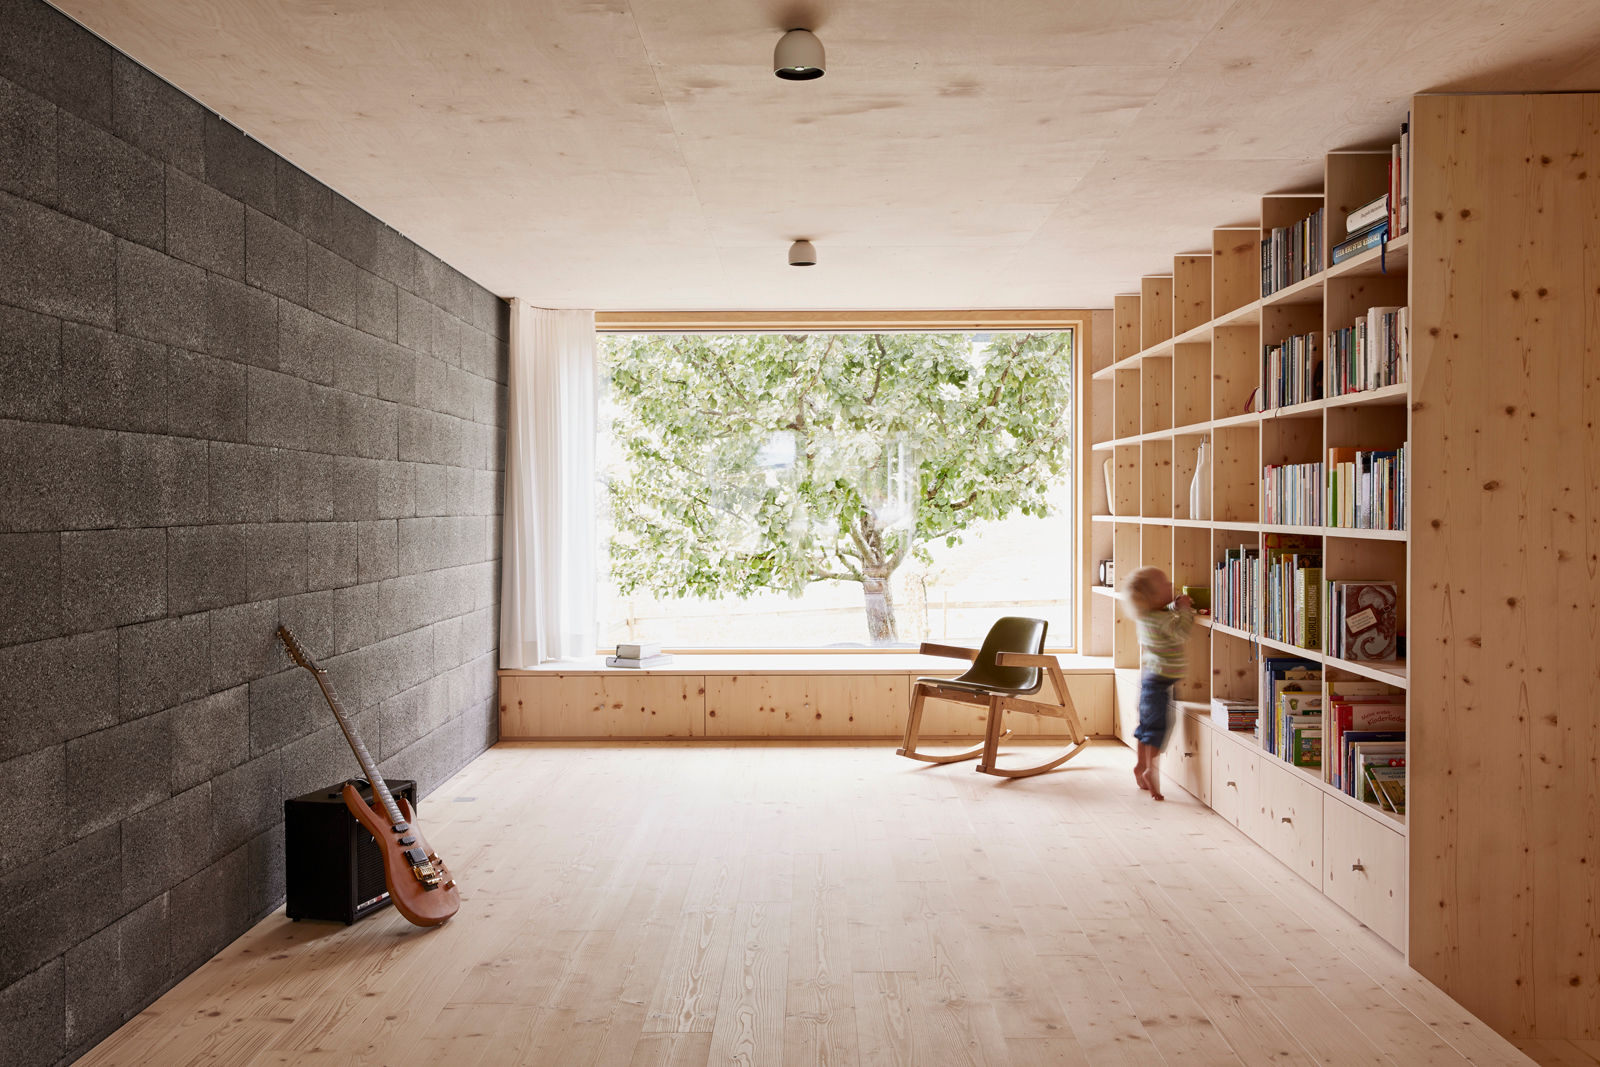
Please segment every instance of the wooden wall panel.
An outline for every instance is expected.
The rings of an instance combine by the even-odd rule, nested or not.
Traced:
[[[1412,213],[1413,463],[1410,821],[1410,963],[1503,1034],[1547,1039],[1600,1036],[1600,703],[1600,410],[1600,95],[1422,97],[1414,101],[1415,170]]]
[[[1173,336],[1179,336],[1211,319],[1212,277],[1212,258],[1210,254],[1191,254],[1174,257],[1174,309]]]
[[[1223,315],[1253,302],[1261,297],[1260,229],[1254,226],[1246,228],[1224,228],[1213,231],[1212,273],[1213,281],[1213,315]]]
[[[551,673],[501,675],[501,736],[503,740],[568,739],[807,738],[896,738],[903,732],[912,677],[905,674],[777,674],[705,675],[586,673]],[[1068,686],[1085,732],[1106,737],[1113,733],[1112,677],[1110,672],[1068,675]],[[924,736],[981,737],[985,726],[982,710],[944,701],[930,702],[924,716]],[[1058,722],[1019,715],[1006,720],[1018,737],[1063,737]]]
[[[687,738],[704,736],[704,677],[686,675],[565,674],[500,676],[501,738],[507,740],[551,738]]]
[[[1141,318],[1140,339],[1141,350],[1147,349],[1173,337],[1173,280],[1171,276],[1149,276],[1141,279],[1140,314]]]
[[[708,676],[706,687],[706,735],[712,737],[839,737],[855,735],[893,736],[904,730],[909,686],[907,675],[745,675]]]
[[[1140,309],[1140,294],[1122,294],[1114,297],[1113,306],[1114,330],[1114,359],[1120,360],[1133,355],[1141,350],[1140,339],[1141,322]]]

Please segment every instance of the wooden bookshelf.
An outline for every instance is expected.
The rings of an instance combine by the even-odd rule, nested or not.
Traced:
[[[1309,649],[1208,620],[1195,631],[1166,774],[1408,955],[1410,964],[1505,1034],[1600,1038],[1600,985],[1593,973],[1600,932],[1585,910],[1600,891],[1594,797],[1600,794],[1600,710],[1591,694],[1600,677],[1600,568],[1594,566],[1600,483],[1600,285],[1600,94],[1433,95],[1413,100],[1411,232],[1333,266],[1347,212],[1387,191],[1388,149],[1335,150],[1325,158],[1323,188],[1263,196],[1259,225],[1214,230],[1209,253],[1184,252],[1116,302],[1117,348],[1101,371],[1113,411],[1095,422],[1094,459],[1116,456],[1117,497],[1129,506],[1104,520],[1119,579],[1140,565],[1162,566],[1178,585],[1201,583],[1226,549],[1288,532],[1321,544],[1325,578],[1394,580],[1409,659],[1371,664],[1328,655],[1325,620],[1320,647]],[[1259,658],[1283,652],[1322,664],[1325,681],[1374,679],[1405,695],[1409,819],[1359,801],[1263,749],[1259,736],[1213,725],[1210,698],[1260,699]],[[1374,307],[1409,307],[1411,358],[1406,382],[1357,393],[1320,399],[1264,412],[1250,410],[1250,395],[1262,385],[1262,347],[1299,333],[1326,336]],[[1262,466],[1325,459],[1328,447],[1396,448],[1409,448],[1411,531],[1265,524]],[[1263,298],[1259,246],[1267,230],[1294,221],[1323,206],[1323,270]],[[1115,666],[1119,732],[1127,738],[1136,719],[1138,645],[1134,626],[1118,613],[1105,624]],[[1210,516],[1190,515],[1189,484],[1199,443],[1211,448]]]
[[[1264,523],[1263,465],[1319,461],[1331,446],[1349,447],[1361,434],[1371,434],[1373,448],[1389,448],[1406,439],[1409,386],[1403,384],[1261,411],[1251,407],[1262,383],[1262,347],[1301,334],[1325,335],[1373,307],[1405,303],[1411,239],[1401,234],[1382,248],[1330,266],[1329,251],[1343,236],[1344,215],[1387,190],[1387,152],[1333,152],[1326,158],[1324,189],[1263,196],[1259,226],[1217,228],[1207,250],[1176,254],[1170,270],[1141,279],[1138,290],[1116,298],[1112,312],[1115,342],[1111,359],[1093,374],[1112,410],[1095,414],[1091,452],[1097,464],[1112,462],[1111,507],[1092,524],[1106,530],[1118,577],[1144,565],[1160,566],[1177,585],[1213,585],[1213,567],[1229,547],[1261,545],[1268,534],[1293,534],[1322,546],[1329,577],[1383,579],[1407,587],[1407,532]],[[1405,693],[1409,681],[1405,663],[1357,664],[1255,632],[1204,618],[1191,639],[1188,675],[1176,693],[1180,707],[1169,770],[1177,782],[1399,947],[1405,945],[1405,851],[1406,819],[1346,795],[1313,770],[1296,767],[1263,748],[1259,735],[1219,729],[1209,715],[1212,697],[1260,698],[1259,661],[1263,655],[1295,655],[1322,665],[1326,679],[1377,679]],[[1321,271],[1262,296],[1261,244],[1273,227],[1293,224],[1324,209]],[[1127,737],[1136,718],[1137,629],[1118,613],[1104,622],[1117,671],[1119,730]],[[1201,444],[1210,451],[1210,476],[1199,515],[1190,505],[1190,486]],[[1329,857],[1353,849],[1375,859],[1353,861],[1360,871],[1330,869]],[[1114,605],[1115,591],[1101,587],[1092,594]]]

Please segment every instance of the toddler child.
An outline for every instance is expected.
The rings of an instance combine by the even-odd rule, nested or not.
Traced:
[[[1155,800],[1164,800],[1159,781],[1159,757],[1168,732],[1172,686],[1185,674],[1185,644],[1195,619],[1189,596],[1174,599],[1170,579],[1157,567],[1144,567],[1129,575],[1124,586],[1125,596],[1136,617],[1141,655],[1141,669],[1138,725],[1134,732],[1138,747],[1135,778],[1141,789],[1147,790]]]

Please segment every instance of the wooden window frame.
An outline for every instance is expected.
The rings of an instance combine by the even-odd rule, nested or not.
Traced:
[[[1091,497],[1087,490],[1088,460],[1086,425],[1090,413],[1087,403],[1092,346],[1092,311],[1088,309],[1031,309],[1023,310],[823,311],[614,311],[594,313],[597,333],[693,333],[799,331],[810,332],[827,331],[848,332],[899,331],[1070,330],[1074,333],[1073,416],[1073,468],[1076,520],[1069,564],[1076,568],[1074,641],[1070,645],[1049,647],[1050,653],[1075,655],[1091,622],[1089,565],[1085,548],[1090,542]],[[772,648],[683,649],[684,654],[748,655],[781,654],[871,655],[906,654],[905,648],[820,649]]]

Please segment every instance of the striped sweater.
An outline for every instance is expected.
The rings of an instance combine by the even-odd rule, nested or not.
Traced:
[[[1194,621],[1193,610],[1178,610],[1168,607],[1142,613],[1137,616],[1138,637],[1141,648],[1141,666],[1144,672],[1165,678],[1178,678],[1184,676],[1186,665],[1186,641]]]

